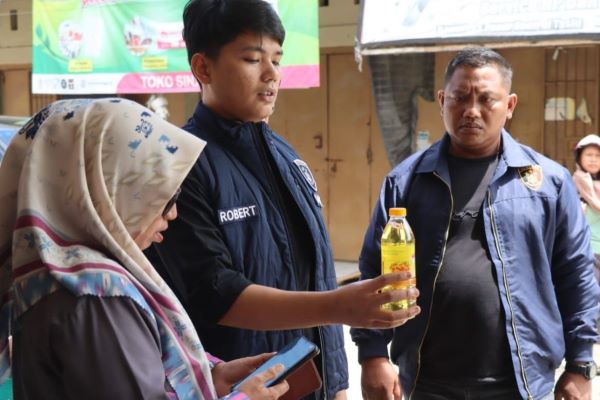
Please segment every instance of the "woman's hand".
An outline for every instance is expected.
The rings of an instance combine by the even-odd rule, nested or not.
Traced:
[[[222,397],[229,393],[232,386],[246,377],[266,361],[272,357],[275,353],[265,353],[256,356],[237,359],[227,362],[218,363],[212,370],[212,374],[213,380],[218,396]],[[282,366],[274,371],[274,367],[258,375],[250,380],[240,387],[239,391],[246,393],[252,399],[276,399],[288,390],[287,382],[283,382],[270,388],[264,388],[265,382],[274,377],[284,368]]]
[[[289,390],[289,385],[285,380],[275,385],[269,387],[265,387],[265,383],[279,375],[284,369],[283,364],[278,364],[261,373],[254,376],[242,385],[240,386],[239,391],[244,393],[252,400],[274,400],[279,398]]]

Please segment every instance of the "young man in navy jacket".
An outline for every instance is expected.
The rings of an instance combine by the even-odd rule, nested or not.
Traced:
[[[247,355],[278,350],[297,336],[305,335],[320,346],[321,352],[317,365],[323,380],[323,390],[312,398],[343,399],[348,385],[348,376],[342,329],[340,323],[365,327],[390,327],[399,325],[418,313],[418,307],[396,312],[381,311],[380,305],[395,298],[417,297],[418,291],[378,293],[378,289],[397,279],[406,279],[405,275],[392,275],[336,289],[336,278],[330,244],[321,212],[321,204],[315,181],[309,169],[288,143],[272,131],[264,121],[273,113],[281,78],[280,63],[285,32],[277,12],[264,0],[192,0],[184,10],[184,37],[192,70],[202,88],[202,99],[184,129],[208,142],[207,147],[184,183],[178,202],[179,217],[165,234],[163,243],[155,247],[154,265],[163,264],[162,273],[182,300],[198,331],[205,348],[215,356],[228,360]]]

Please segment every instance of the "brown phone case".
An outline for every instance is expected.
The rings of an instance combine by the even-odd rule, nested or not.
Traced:
[[[289,390],[279,399],[284,400],[297,400],[312,393],[321,388],[322,384],[321,378],[316,367],[313,359],[312,358],[302,364],[299,368],[289,375],[286,379],[289,385]]]

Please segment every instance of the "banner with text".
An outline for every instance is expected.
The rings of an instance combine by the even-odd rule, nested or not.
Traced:
[[[32,92],[39,94],[90,94],[198,92],[199,87],[189,68],[185,46],[181,33],[183,28],[182,13],[187,0],[33,0],[33,55]],[[266,0],[277,10],[286,29],[286,37],[282,62],[282,88],[302,88],[319,86],[318,2],[311,0]]]
[[[411,0],[365,0],[361,23],[361,46],[365,48],[395,44],[399,46],[440,44],[487,40],[491,41],[512,40],[538,40],[575,37],[584,38],[600,38],[600,0]]]

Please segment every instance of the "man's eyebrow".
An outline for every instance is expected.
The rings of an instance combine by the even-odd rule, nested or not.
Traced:
[[[259,46],[248,46],[241,49],[242,52],[251,51],[263,53],[265,53],[265,49]],[[278,55],[282,56],[283,54],[283,50],[281,49],[276,52],[276,55]]]

